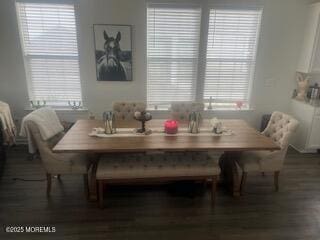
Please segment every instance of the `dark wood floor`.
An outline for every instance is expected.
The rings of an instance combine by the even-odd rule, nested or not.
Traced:
[[[285,162],[285,168],[280,177],[280,193],[273,192],[272,175],[249,175],[245,195],[238,199],[233,198],[221,188],[219,189],[215,209],[211,208],[209,187],[202,195],[200,191],[194,193],[190,191],[177,191],[177,186],[120,186],[109,188],[106,192],[107,206],[104,210],[100,210],[95,203],[87,202],[84,196],[82,177],[62,176],[62,181],[54,180],[51,199],[47,199],[45,193],[46,182],[13,181],[13,178],[38,179],[45,179],[39,160],[27,160],[27,149],[23,147],[15,147],[8,151],[8,159],[3,169],[0,184],[0,224],[4,226],[52,226],[56,227],[56,233],[21,234],[5,233],[0,227],[0,239],[100,239],[196,239],[218,239],[222,240],[249,239],[288,239],[293,240],[320,239],[320,156],[315,154],[301,155],[291,150]],[[180,185],[181,189],[186,186]]]

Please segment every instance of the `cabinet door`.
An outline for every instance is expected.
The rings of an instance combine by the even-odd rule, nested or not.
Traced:
[[[320,115],[317,115],[316,117],[315,115],[312,124],[312,126],[310,130],[309,140],[307,146],[307,148],[314,149],[320,149]]]
[[[301,51],[301,53],[297,69],[298,72],[308,73],[318,68],[319,68],[320,71],[320,59],[314,57],[319,56],[314,52],[319,51],[320,54],[320,45],[318,49],[317,43],[318,33],[319,20],[320,12],[320,3],[316,3],[309,6],[308,14],[308,18],[305,26],[304,39]]]
[[[314,107],[304,102],[293,99],[291,103],[291,115],[300,122],[297,130],[293,135],[290,140],[290,144],[296,149],[301,152],[303,152],[307,151],[307,147],[309,139],[309,135],[310,131],[313,121],[315,109]]]

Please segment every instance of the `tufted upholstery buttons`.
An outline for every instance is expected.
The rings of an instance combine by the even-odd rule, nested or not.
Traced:
[[[171,118],[176,120],[179,121],[188,121],[189,117],[189,114],[192,112],[203,112],[204,108],[204,104],[203,103],[191,102],[172,102],[171,105]]]
[[[241,169],[246,172],[270,172],[279,171],[282,169],[284,160],[287,150],[289,142],[289,139],[292,134],[297,128],[299,124],[298,121],[289,115],[279,112],[274,112],[266,128],[262,133],[264,135],[272,139],[281,149],[274,151],[250,151],[244,152],[241,156],[237,161],[238,164]]]
[[[220,172],[218,161],[221,154],[209,157],[207,153],[200,153],[187,152],[186,154],[178,153],[155,154],[145,155],[125,154],[116,156],[106,156],[102,157],[98,164],[97,173],[97,179],[114,179],[125,178],[123,179],[134,178],[171,177],[178,176],[203,176],[218,175]]]
[[[274,112],[272,115],[267,127],[266,128],[263,132],[264,135],[271,138],[274,141],[283,148],[286,148],[288,144],[288,139],[292,132],[296,129],[298,125],[298,121],[289,115],[279,112]]]
[[[134,113],[137,111],[145,111],[146,109],[146,104],[143,102],[114,102],[113,105],[113,112],[115,116],[115,120],[117,128],[118,127],[135,127],[139,125],[135,119],[134,118]]]

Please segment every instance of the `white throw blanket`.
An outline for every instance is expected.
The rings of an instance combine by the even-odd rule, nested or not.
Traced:
[[[21,126],[20,135],[20,136],[28,138],[28,142],[29,150],[30,153],[35,153],[37,148],[31,136],[30,129],[28,129],[28,124],[26,124],[27,121],[31,121],[35,123],[38,127],[42,138],[45,141],[51,138],[57,134],[63,131],[64,129],[60,122],[58,117],[53,109],[49,107],[43,107],[32,112],[23,118]]]
[[[8,104],[4,102],[0,101],[0,122],[1,120],[4,136],[4,142],[10,145],[15,144],[16,128],[12,117],[10,108]]]

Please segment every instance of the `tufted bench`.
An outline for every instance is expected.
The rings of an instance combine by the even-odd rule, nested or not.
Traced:
[[[206,153],[196,152],[198,153],[177,153],[155,154],[139,154],[121,155],[110,157],[105,156],[99,161],[97,169],[96,177],[99,189],[99,203],[100,207],[103,207],[103,193],[104,185],[119,182],[136,182],[150,180],[163,180],[167,181],[174,180],[201,180],[212,179],[212,203],[214,204],[216,188],[217,177],[220,173],[218,162],[220,154],[210,155]]]

